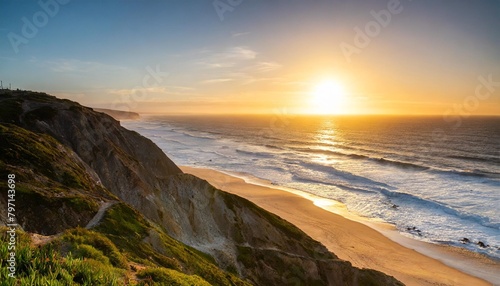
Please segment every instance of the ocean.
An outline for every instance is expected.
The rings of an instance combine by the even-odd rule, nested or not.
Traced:
[[[123,121],[122,125],[151,139],[178,165],[201,167],[247,174],[270,181],[274,184],[299,190],[344,203],[349,211],[365,217],[380,220],[394,224],[401,234],[418,240],[461,247],[499,259],[500,258],[500,117],[472,117],[451,121],[441,117],[351,116],[328,117],[324,116],[290,116],[283,114],[263,116],[148,116],[136,121]]]

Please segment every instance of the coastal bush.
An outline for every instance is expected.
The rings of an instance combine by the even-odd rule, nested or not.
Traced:
[[[84,229],[85,228],[76,228],[66,232],[62,237],[62,241],[70,243],[69,251],[78,257],[87,258],[91,258],[104,263],[108,261],[113,266],[124,269],[128,269],[128,262],[124,255],[120,253],[118,249],[110,239],[100,233]]]
[[[16,231],[16,268],[15,279],[9,277],[6,258],[9,252],[7,243],[8,237],[6,232],[7,228],[1,228],[0,245],[0,280],[2,284],[7,286],[14,285],[125,285],[126,275],[126,270],[115,268],[109,262],[105,263],[93,259],[73,257],[70,253],[63,255],[58,251],[57,243],[51,243],[37,247],[30,246],[30,239],[28,235],[22,231]]]
[[[102,251],[98,250],[92,246],[84,244],[82,245],[77,245],[71,253],[73,257],[78,258],[86,258],[93,259],[100,262],[105,264],[109,264],[110,263],[109,258],[104,255]]]
[[[187,275],[177,271],[169,269],[161,268],[146,268],[137,272],[137,277],[145,280],[138,285],[160,285],[183,286],[189,286],[193,285],[202,286],[210,286],[211,284],[207,282],[200,277],[196,275]]]

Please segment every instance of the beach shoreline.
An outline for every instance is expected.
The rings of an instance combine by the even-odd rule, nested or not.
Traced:
[[[236,173],[219,171],[211,169],[182,166],[182,170],[206,180],[219,189],[241,196],[294,224],[313,238],[319,241],[340,258],[349,261],[356,267],[376,269],[397,278],[407,285],[498,285],[500,269],[500,264],[481,255],[455,247],[438,245],[415,240],[399,234],[392,225],[359,217],[349,212],[340,204],[332,200],[325,199],[303,192],[273,185],[266,181]]]

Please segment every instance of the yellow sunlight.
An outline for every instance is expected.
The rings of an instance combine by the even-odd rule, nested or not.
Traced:
[[[347,98],[345,90],[342,84],[336,81],[332,80],[323,80],[313,87],[310,96],[310,108],[309,113],[316,114],[337,114],[344,113],[343,108],[346,104]]]

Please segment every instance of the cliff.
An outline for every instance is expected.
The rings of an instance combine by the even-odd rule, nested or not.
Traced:
[[[398,281],[377,271],[353,268],[349,262],[340,260],[323,246],[289,223],[246,200],[219,190],[199,178],[183,173],[155,144],[135,132],[124,129],[114,118],[67,100],[63,100],[41,93],[8,91],[0,94],[0,127],[3,153],[1,157],[0,172],[5,179],[7,173],[15,173],[19,179],[18,192],[25,203],[19,208],[18,219],[25,231],[46,235],[55,235],[77,231],[78,227],[87,226],[91,231],[105,236],[135,263],[165,267],[186,275],[198,275],[202,280],[215,285],[243,285],[247,283],[258,285],[401,285]],[[5,197],[0,202],[5,210]],[[88,235],[80,230],[82,236]]]
[[[140,118],[140,116],[138,113],[125,111],[114,110],[110,109],[94,108],[95,111],[100,112],[107,114],[117,120],[135,120]]]

